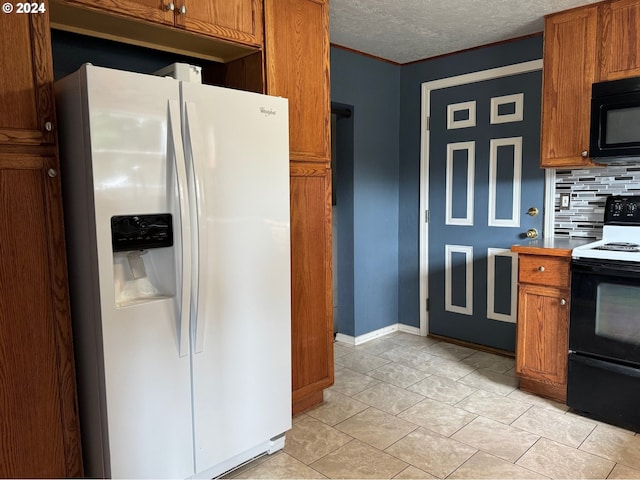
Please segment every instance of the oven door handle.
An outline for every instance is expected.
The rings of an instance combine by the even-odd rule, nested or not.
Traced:
[[[609,260],[593,260],[579,259],[573,258],[571,264],[572,271],[577,272],[594,273],[603,275],[620,276],[636,278],[640,277],[640,263]]]
[[[570,356],[573,361],[584,365],[603,370],[613,373],[627,376],[635,378],[640,378],[640,370],[638,367],[634,367],[599,359],[594,358],[583,355],[578,352],[570,351]]]

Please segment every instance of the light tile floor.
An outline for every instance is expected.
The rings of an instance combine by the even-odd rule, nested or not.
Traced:
[[[397,332],[355,347],[335,342],[335,385],[325,391],[325,403],[295,417],[283,451],[258,459],[226,476],[232,478],[430,479],[435,478],[468,479],[505,479],[546,478],[569,479],[640,478],[640,435],[577,415],[565,405],[519,391],[512,359],[405,333]]]

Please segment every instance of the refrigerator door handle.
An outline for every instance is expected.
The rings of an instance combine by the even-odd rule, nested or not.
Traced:
[[[208,156],[204,148],[205,142],[200,136],[199,121],[196,104],[191,102],[185,102],[184,106],[185,116],[184,120],[185,130],[185,150],[195,188],[195,208],[197,223],[197,261],[194,262],[192,284],[194,297],[191,305],[195,306],[192,317],[192,326],[194,339],[193,354],[204,352],[204,343],[206,320],[206,296],[200,294],[207,291],[207,276],[206,272],[208,264],[207,234],[208,222],[205,191],[203,183],[204,172],[200,171],[199,165]]]
[[[191,287],[191,276],[190,271],[192,252],[190,211],[186,167],[181,135],[180,108],[178,101],[169,99],[168,109],[169,143],[171,150],[177,182],[177,191],[180,221],[180,255],[178,263],[178,272],[181,282],[177,285],[180,297],[178,319],[178,333],[179,357],[186,356],[189,352],[189,328]]]

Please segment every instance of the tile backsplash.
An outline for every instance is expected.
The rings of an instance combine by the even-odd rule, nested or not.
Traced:
[[[555,216],[554,231],[556,237],[575,237],[600,239],[602,235],[604,209],[606,197],[610,195],[640,195],[640,166],[610,166],[587,169],[565,170],[556,170],[555,197]],[[560,197],[561,193],[570,193],[570,208],[560,209]]]

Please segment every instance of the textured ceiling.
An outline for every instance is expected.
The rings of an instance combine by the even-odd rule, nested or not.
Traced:
[[[331,43],[401,64],[543,31],[543,15],[598,1],[594,0],[329,0],[330,24],[330,39]]]

